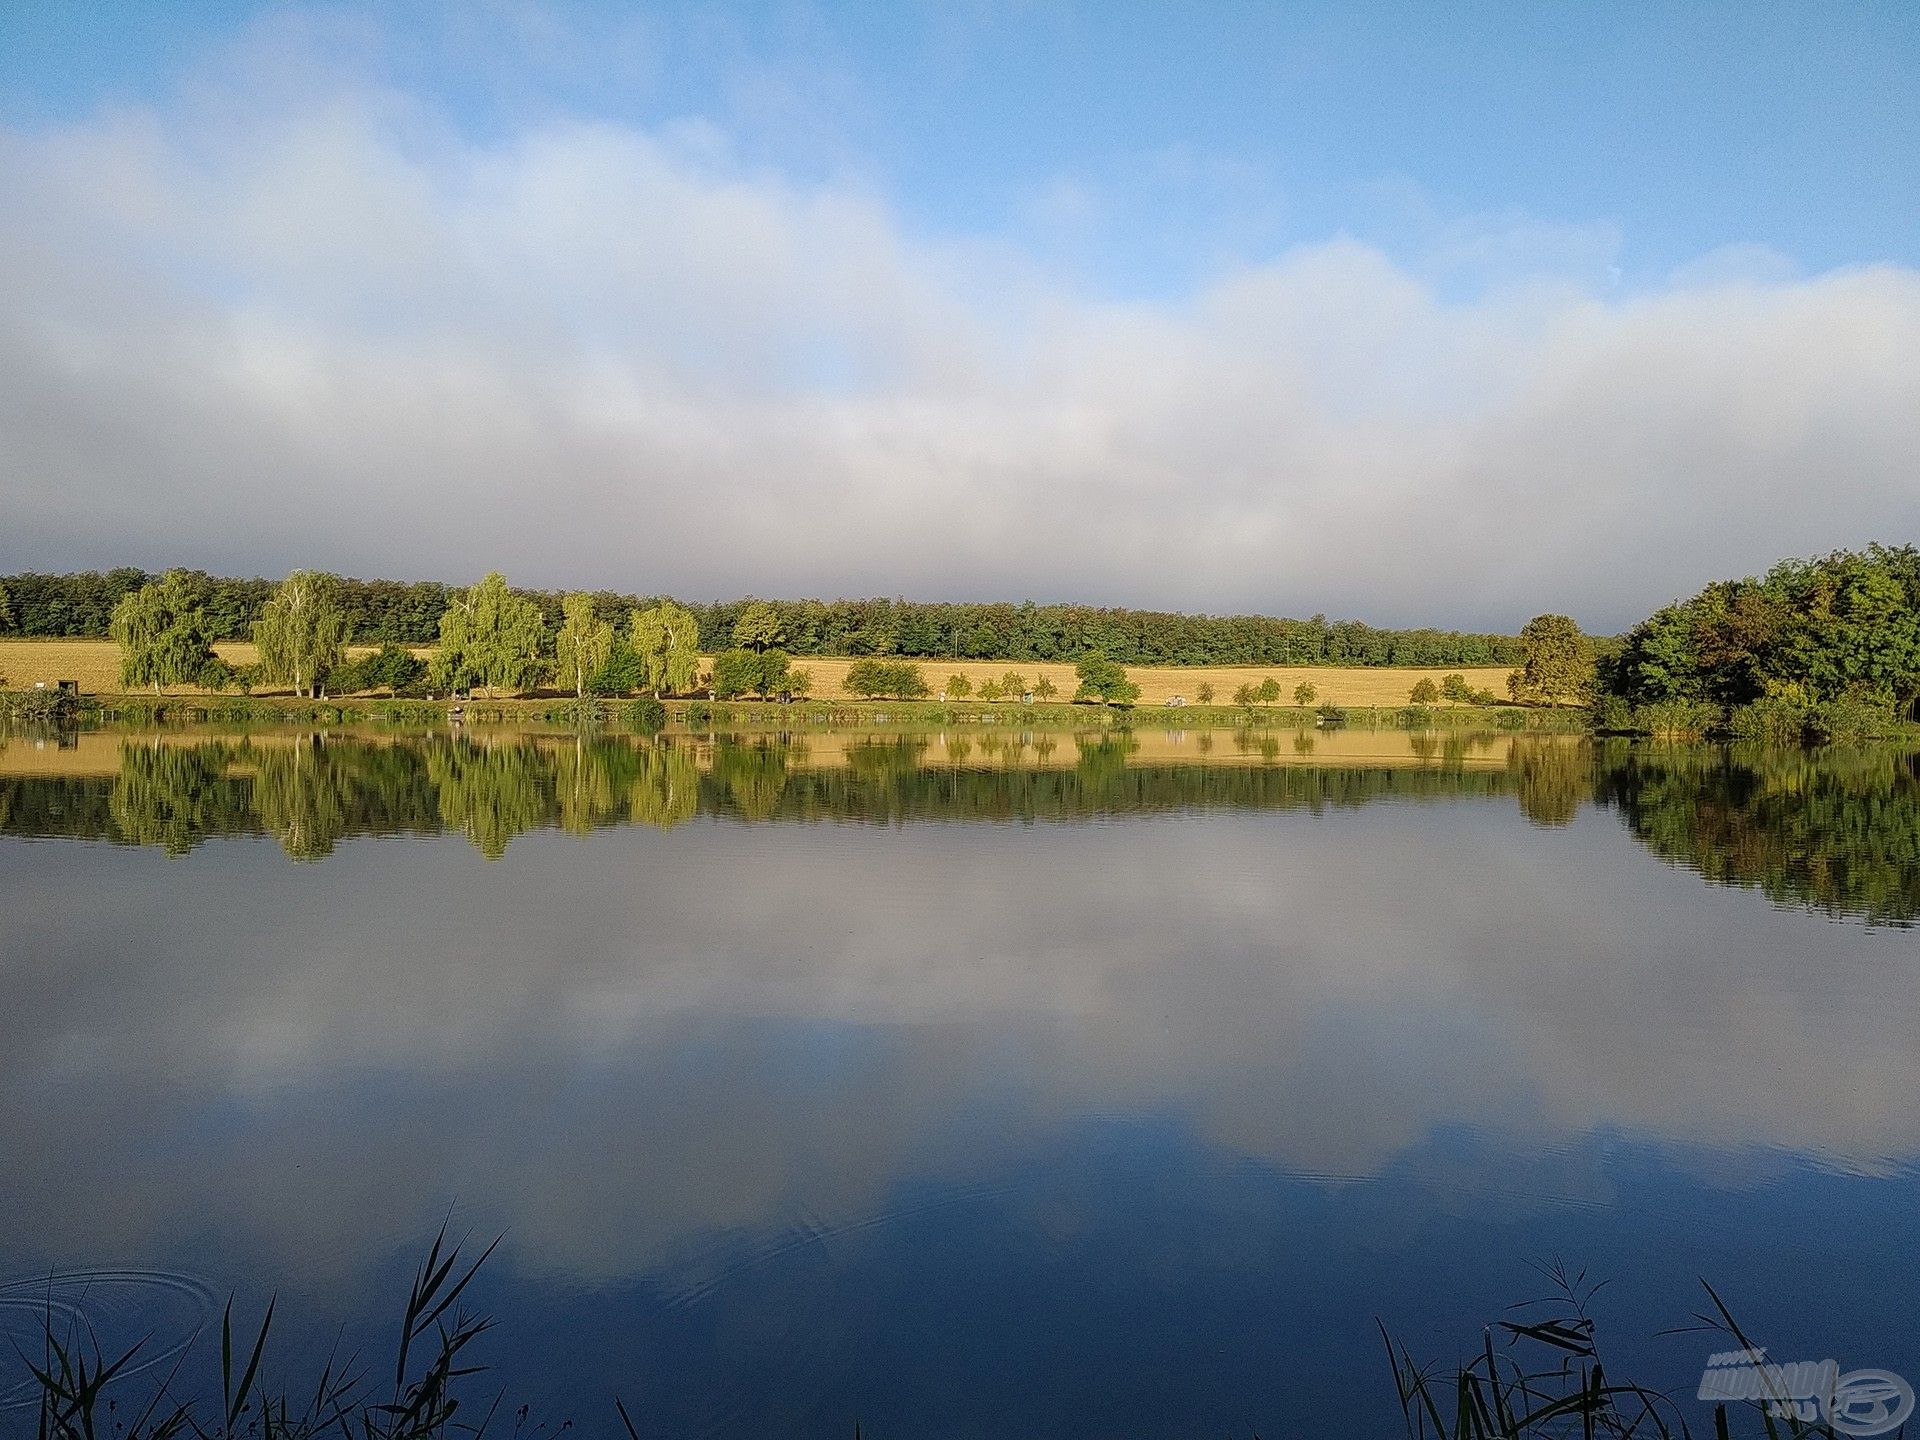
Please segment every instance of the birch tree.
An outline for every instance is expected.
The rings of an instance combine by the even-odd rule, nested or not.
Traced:
[[[574,683],[577,698],[584,698],[586,685],[605,665],[613,647],[614,631],[612,625],[597,618],[592,596],[584,592],[566,595],[562,601],[563,623],[556,638],[556,663],[561,681]]]
[[[496,688],[522,690],[531,687],[542,675],[545,632],[542,615],[534,601],[514,594],[501,574],[493,571],[477,584],[452,596],[440,624],[440,644],[433,661],[435,684],[451,687],[480,685],[491,698]]]
[[[642,662],[648,687],[657,696],[685,693],[693,687],[698,670],[699,652],[698,624],[690,612],[670,601],[663,601],[658,605],[635,612],[632,623],[632,647]]]
[[[283,580],[253,626],[262,679],[271,684],[289,684],[297,696],[314,696],[323,677],[343,661],[348,623],[339,601],[338,578],[320,571],[295,570]]]

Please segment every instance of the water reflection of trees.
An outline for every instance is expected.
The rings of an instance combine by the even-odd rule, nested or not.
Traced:
[[[1920,916],[1920,756],[1893,750],[1767,752],[1526,737],[1512,741],[1504,769],[1466,763],[1495,742],[1485,736],[1413,736],[1415,765],[1281,763],[1282,749],[1235,737],[1245,764],[1142,763],[1128,735],[1084,736],[1071,766],[1048,763],[1061,741],[1049,736],[996,736],[935,752],[924,735],[854,741],[841,764],[812,766],[804,748],[784,738],[700,741],[601,736],[479,737],[458,734],[387,739],[321,736],[200,741],[128,738],[115,776],[0,778],[0,833],[99,839],[184,853],[215,835],[269,834],[296,860],[325,857],[344,836],[459,832],[491,859],[529,830],[555,827],[578,835],[625,823],[668,828],[704,813],[738,821],[1068,821],[1101,815],[1213,809],[1322,810],[1393,800],[1511,797],[1533,824],[1564,827],[1589,805],[1614,809],[1641,844],[1719,884],[1752,886],[1779,900],[1890,924]]]
[[[1638,840],[1655,853],[1695,870],[1711,883],[1757,888],[1776,901],[1889,924],[1910,925],[1920,914],[1920,754],[1885,749],[1778,751],[1617,744],[1606,748],[1598,765],[1598,800],[1616,809]]]

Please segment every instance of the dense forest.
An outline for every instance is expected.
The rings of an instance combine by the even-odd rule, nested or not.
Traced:
[[[1069,661],[1097,652],[1123,664],[1493,666],[1519,663],[1523,655],[1517,637],[1433,629],[1385,630],[1358,621],[1185,614],[1064,604],[944,603],[867,599],[774,601],[789,654],[1004,659],[1020,661]],[[158,577],[136,568],[69,574],[22,574],[0,577],[15,633],[30,636],[105,637],[116,603]],[[438,643],[441,619],[458,587],[436,582],[343,579],[337,589],[351,644],[422,646]],[[247,640],[279,582],[193,574],[198,600],[218,640]],[[698,622],[700,646],[710,654],[728,647],[749,598],[686,606]],[[593,596],[598,616],[624,631],[633,613],[660,598],[600,591]],[[563,595],[559,592],[518,590],[539,606],[551,634],[561,626]]]
[[[1715,582],[1687,600],[1665,607],[1632,629],[1597,667],[1602,719],[1624,724],[1666,714],[1677,728],[1725,729],[1752,739],[1835,738],[1886,719],[1920,715],[1920,549],[1874,545],[1860,552],[1841,551],[1816,559],[1783,561],[1761,577]]]

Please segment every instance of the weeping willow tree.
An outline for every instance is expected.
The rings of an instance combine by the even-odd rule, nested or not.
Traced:
[[[183,570],[169,570],[162,578],[124,596],[113,609],[108,633],[121,647],[121,683],[130,687],[151,685],[157,696],[166,684],[195,684],[216,661],[212,648],[213,632],[192,577]]]
[[[340,603],[338,578],[322,572],[296,569],[281,582],[253,627],[261,678],[270,684],[289,684],[297,696],[313,696],[327,673],[339,666],[344,658],[349,624]]]
[[[477,584],[452,596],[440,623],[440,642],[432,664],[435,684],[452,687],[481,686],[490,697],[496,689],[523,690],[535,684],[543,673],[544,622],[537,603],[512,591],[502,575],[494,571]]]
[[[585,698],[589,683],[606,664],[613,648],[614,632],[612,625],[598,618],[593,597],[585,593],[567,594],[562,603],[563,623],[556,637],[556,663],[561,681],[572,685],[578,698]]]
[[[641,660],[647,686],[657,697],[692,691],[698,671],[699,647],[699,626],[692,613],[668,600],[636,612],[631,623],[632,647]]]

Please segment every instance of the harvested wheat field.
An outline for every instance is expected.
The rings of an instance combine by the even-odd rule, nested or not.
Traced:
[[[0,688],[27,689],[40,682],[50,686],[60,680],[75,680],[82,693],[120,693],[118,646],[110,640],[50,638],[0,638]],[[257,658],[256,646],[250,642],[218,642],[213,648],[219,657],[234,665],[253,664]],[[349,646],[350,657],[372,652],[377,646]],[[192,693],[191,687],[173,687],[171,693]]]
[[[1176,694],[1200,704],[1199,686],[1212,684],[1215,704],[1229,704],[1235,688],[1272,677],[1282,686],[1282,704],[1292,705],[1294,689],[1304,681],[1316,687],[1315,702],[1359,707],[1407,704],[1410,690],[1422,677],[1438,681],[1448,673],[1461,673],[1472,688],[1489,690],[1504,699],[1508,667],[1489,668],[1331,667],[1129,667],[1128,676],[1141,686],[1141,705],[1160,705]],[[19,689],[70,678],[86,693],[119,692],[118,647],[111,641],[86,639],[0,638],[0,674],[6,687]],[[982,661],[922,660],[918,663],[933,695],[938,695],[952,674],[963,674],[974,688],[1014,672],[1030,687],[1044,674],[1059,688],[1058,700],[1070,699],[1077,683],[1072,665]],[[853,659],[797,656],[794,664],[811,672],[814,696],[825,700],[845,696],[844,679]],[[257,656],[251,642],[221,642],[215,648],[220,657],[235,665],[252,663]],[[351,654],[365,653],[370,647],[353,647]]]
[[[1358,707],[1405,705],[1412,687],[1423,677],[1439,682],[1446,674],[1461,673],[1472,688],[1491,690],[1504,701],[1510,667],[1487,668],[1317,667],[1223,667],[1127,666],[1127,676],[1141,687],[1141,705],[1160,705],[1176,694],[1197,705],[1200,685],[1211,684],[1214,704],[1230,704],[1235,690],[1243,684],[1257,685],[1270,675],[1282,686],[1281,704],[1293,705],[1293,691],[1304,681],[1316,687],[1315,703]],[[976,691],[983,682],[1014,672],[1030,687],[1044,674],[1058,687],[1058,700],[1070,699],[1078,683],[1073,665],[983,661],[921,660],[917,662],[933,694],[937,696],[953,673],[964,675]],[[842,658],[796,657],[794,666],[811,671],[814,697],[833,698],[844,694],[844,678],[853,660]]]

